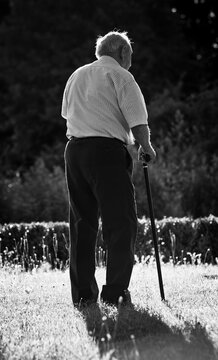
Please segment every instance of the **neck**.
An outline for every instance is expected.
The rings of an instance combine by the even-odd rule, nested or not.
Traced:
[[[109,56],[116,60],[119,64],[121,67],[122,65],[122,61],[118,54],[114,53],[107,53],[109,54],[105,54],[102,56],[106,55],[104,56]]]
[[[111,54],[113,55],[108,55],[110,56],[118,62],[120,66],[122,66],[122,62],[120,58],[117,54]]]

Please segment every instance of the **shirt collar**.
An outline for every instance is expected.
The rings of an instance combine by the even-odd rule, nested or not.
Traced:
[[[119,66],[121,66],[113,57],[106,55],[104,55],[100,57],[99,60],[101,62],[112,64]]]

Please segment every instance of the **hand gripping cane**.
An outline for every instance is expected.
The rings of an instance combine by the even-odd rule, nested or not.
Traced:
[[[148,163],[150,160],[150,155],[148,154],[142,154],[143,167],[145,180],[147,193],[147,197],[149,206],[150,218],[152,231],[154,250],[155,248],[155,255],[157,267],[158,277],[159,281],[159,285],[161,297],[162,300],[165,300],[163,284],[162,277],[160,261],[159,257],[158,246],[156,231],[154,216],[153,206],[151,192],[149,180],[148,169]]]

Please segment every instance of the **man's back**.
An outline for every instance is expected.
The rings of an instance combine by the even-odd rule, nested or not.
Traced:
[[[71,75],[66,85],[63,99],[62,116],[67,119],[67,136],[83,137],[98,136],[117,138],[126,143],[131,143],[131,138],[130,127],[134,125],[134,121],[138,121],[137,116],[131,117],[132,112],[146,114],[145,107],[141,98],[141,93],[132,75],[126,70],[121,67],[116,60],[109,56],[102,56],[99,60],[78,69]]]

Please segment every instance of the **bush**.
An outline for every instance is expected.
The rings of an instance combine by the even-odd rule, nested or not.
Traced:
[[[40,265],[44,261],[51,263],[52,267],[56,267],[57,264],[64,266],[68,260],[69,256],[68,223],[62,222],[36,223],[27,224],[23,223],[19,224],[4,224],[1,230],[0,239],[1,248],[0,251],[3,255],[3,264],[7,261],[17,264],[21,264],[25,267],[30,268],[34,264]]]
[[[52,172],[45,165],[43,159],[39,158],[33,166],[21,176],[19,174],[13,179],[5,181],[4,186],[4,201],[7,205],[7,213],[5,213],[3,208],[0,220],[2,222],[20,222],[43,221],[66,221],[68,217],[68,203],[67,192],[64,173],[60,167],[54,167]]]
[[[188,216],[195,218],[205,216],[209,216],[212,212],[216,217],[218,214],[218,195],[217,191],[218,185],[218,155],[209,156],[207,153],[202,153],[199,143],[199,129],[193,126],[188,127],[183,115],[179,109],[174,114],[173,124],[170,131],[163,137],[157,150],[157,159],[156,163],[149,167],[150,180],[154,206],[155,215],[159,220],[165,216],[181,217]],[[134,170],[134,179],[138,209],[138,216],[148,216],[148,211],[144,178],[141,164],[136,163]]]
[[[3,255],[3,262],[9,261],[13,263],[22,263],[24,267],[31,268],[33,262],[39,265],[45,260],[51,263],[53,267],[57,266],[62,267],[68,262],[69,252],[69,247],[68,224],[64,222],[58,223],[53,223],[10,224],[6,224],[1,228],[0,239],[1,246],[0,251]],[[207,218],[201,218],[194,220],[191,218],[165,218],[156,222],[156,227],[160,252],[164,261],[167,262],[172,258],[176,262],[182,263],[187,261],[195,263],[196,257],[193,259],[189,254],[200,254],[202,262],[206,262],[216,264],[218,257],[218,218],[211,215]],[[135,253],[139,260],[143,257],[149,256],[154,254],[153,243],[150,220],[143,218],[138,220],[138,234],[135,249]],[[102,235],[100,225],[97,243],[96,255],[105,253],[101,250],[106,250]]]

